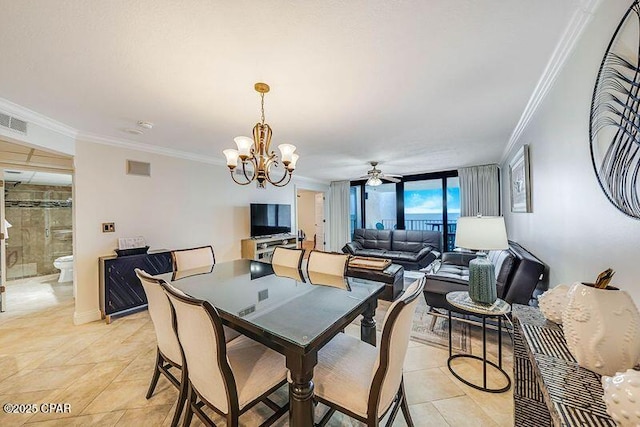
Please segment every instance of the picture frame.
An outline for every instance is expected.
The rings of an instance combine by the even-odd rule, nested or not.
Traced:
[[[529,153],[529,146],[525,144],[518,151],[509,164],[509,178],[510,190],[511,212],[518,213],[531,213],[531,187],[530,176]]]

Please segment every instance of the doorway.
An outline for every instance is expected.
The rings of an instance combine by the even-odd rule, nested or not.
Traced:
[[[306,249],[305,257],[311,249],[324,250],[326,243],[326,232],[325,227],[326,223],[325,214],[325,193],[309,190],[297,189],[297,216],[298,232],[301,248]]]
[[[2,299],[4,307],[3,311],[18,312],[29,311],[50,306],[73,298],[73,233],[72,210],[72,176],[68,174],[26,170],[11,167],[2,169],[4,184],[3,192],[4,252],[3,274],[5,294]]]
[[[73,157],[21,143],[0,139],[0,220],[0,321],[31,312],[42,310],[65,303],[74,305],[73,260],[62,263],[58,259],[73,252],[72,195]],[[58,282],[62,270],[54,265],[70,267],[62,281]]]

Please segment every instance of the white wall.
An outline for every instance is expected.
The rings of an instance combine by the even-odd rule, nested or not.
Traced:
[[[265,190],[258,190],[254,185],[240,186],[232,182],[226,166],[213,165],[127,149],[81,141],[77,141],[75,160],[75,200],[74,204],[76,224],[75,271],[77,291],[75,322],[80,323],[99,319],[99,294],[98,257],[112,254],[119,237],[144,235],[152,249],[171,249],[213,244],[217,262],[240,259],[240,240],[250,236],[249,204],[253,202],[294,204],[295,188],[294,183],[282,188],[270,186]],[[125,163],[127,159],[151,163],[151,177],[125,175]],[[101,222],[115,222],[116,233],[101,233]],[[293,222],[296,213],[292,208]]]
[[[588,132],[591,97],[601,60],[618,22],[630,4],[628,0],[608,0],[599,7],[553,87],[516,146],[512,150],[502,168],[504,210],[509,238],[520,243],[550,266],[549,286],[578,281],[594,281],[598,273],[611,266],[616,272],[613,284],[629,292],[640,307],[640,220],[629,218],[617,210],[606,198],[600,188],[591,163]],[[531,165],[533,213],[511,213],[508,180],[508,162],[522,144],[529,144]]]
[[[298,208],[298,228],[303,230],[306,235],[306,240],[312,240],[315,233],[315,195],[316,193],[308,191],[298,191],[297,210]]]

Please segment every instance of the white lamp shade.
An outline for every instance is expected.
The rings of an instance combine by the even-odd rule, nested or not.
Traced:
[[[235,142],[238,148],[238,152],[240,156],[244,156],[249,157],[250,155],[250,149],[254,142],[253,139],[245,136],[239,136],[234,138],[234,142]]]
[[[371,186],[377,186],[382,184],[382,183],[381,179],[376,176],[371,176],[366,183],[366,185]]]
[[[287,169],[291,171],[295,169],[297,161],[298,161],[299,157],[299,155],[295,153],[293,153],[291,162],[287,165]]]
[[[281,159],[283,163],[288,163],[292,161],[292,157],[296,148],[294,145],[288,144],[281,144],[277,146],[281,153]]]
[[[226,149],[222,151],[225,156],[227,162],[227,166],[232,167],[232,168],[237,166],[239,154],[238,150],[232,149]]]
[[[458,247],[474,250],[499,250],[508,248],[508,242],[506,233],[506,229],[503,217],[479,216],[474,217],[459,217],[457,221],[455,244]]]

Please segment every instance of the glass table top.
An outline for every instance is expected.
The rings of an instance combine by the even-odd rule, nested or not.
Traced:
[[[313,285],[308,279],[289,272],[280,276],[274,274],[271,265],[248,260],[238,260],[217,264],[212,268],[156,275],[185,293],[195,298],[209,301],[217,310],[242,319],[255,325],[269,333],[276,335],[296,345],[304,347],[346,315],[350,313],[373,295],[381,291],[386,284],[369,280],[348,277],[344,279],[344,286],[338,286],[335,279],[327,278],[326,286],[315,279]]]

